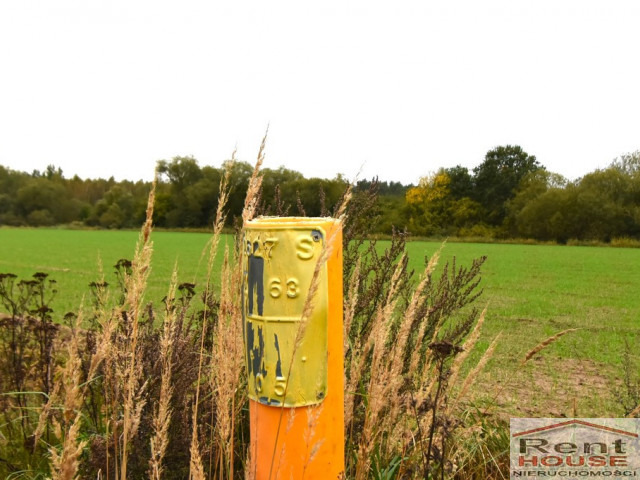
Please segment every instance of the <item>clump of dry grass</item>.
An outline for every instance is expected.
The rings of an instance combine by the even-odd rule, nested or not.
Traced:
[[[87,444],[86,440],[80,440],[80,431],[83,415],[82,408],[88,386],[93,380],[95,375],[106,355],[106,350],[103,345],[98,348],[92,357],[88,373],[85,378],[82,371],[81,349],[79,342],[79,332],[83,317],[81,312],[76,318],[70,339],[67,343],[67,359],[65,365],[59,369],[54,389],[40,415],[38,425],[34,433],[34,445],[37,445],[55,405],[62,402],[61,415],[53,417],[51,421],[55,436],[62,440],[61,452],[53,446],[49,447],[52,479],[69,480],[77,478],[80,455]]]
[[[149,479],[154,480],[161,480],[163,471],[163,461],[169,442],[168,436],[171,419],[171,398],[173,393],[172,380],[173,360],[172,360],[177,314],[175,302],[177,283],[177,264],[173,271],[170,285],[166,300],[162,335],[160,339],[160,359],[162,372],[161,377],[161,387],[159,401],[152,420],[153,432],[150,442],[151,456],[149,463]]]
[[[356,480],[368,478],[372,452],[377,443],[378,438],[382,433],[382,418],[381,413],[388,400],[388,388],[391,378],[387,377],[385,370],[390,366],[385,361],[387,350],[387,342],[393,314],[397,303],[397,290],[403,263],[399,262],[391,281],[391,288],[388,294],[385,304],[379,307],[364,354],[372,353],[370,368],[370,379],[367,389],[368,404],[365,412],[364,423],[358,449],[358,460],[355,471]],[[360,359],[360,365],[366,357]]]
[[[79,431],[81,423],[81,409],[83,398],[81,386],[82,382],[79,351],[77,335],[74,333],[68,345],[68,358],[64,367],[60,371],[55,393],[64,397],[62,423],[54,420],[54,429],[57,437],[63,439],[62,449],[60,453],[54,448],[50,448],[51,475],[53,480],[71,480],[77,477],[79,457],[87,442],[79,440]],[[57,395],[51,395],[50,400],[57,400]]]
[[[125,301],[120,316],[127,321],[126,335],[123,342],[117,342],[115,346],[118,350],[117,355],[123,359],[123,364],[113,375],[121,378],[123,407],[122,414],[122,431],[120,442],[120,452],[119,465],[121,478],[127,479],[128,457],[130,444],[138,429],[142,412],[146,402],[143,395],[146,384],[142,383],[142,350],[139,343],[140,335],[140,325],[145,291],[150,270],[153,247],[150,239],[157,177],[153,182],[147,205],[146,220],[142,228],[132,263],[131,274],[125,277],[126,292]]]
[[[217,418],[216,425],[216,440],[218,447],[218,461],[221,478],[234,478],[234,444],[236,423],[242,403],[236,401],[237,394],[241,389],[241,375],[244,359],[239,292],[237,286],[241,284],[242,271],[238,268],[232,268],[228,247],[225,252],[221,276],[221,292],[219,317],[215,329],[212,357],[211,377],[211,385]]]
[[[205,355],[205,341],[207,337],[207,330],[208,320],[211,313],[209,309],[209,303],[205,301],[205,307],[203,313],[202,329],[200,343],[198,373],[192,419],[192,431],[190,453],[190,474],[193,479],[198,480],[205,478],[204,466],[202,460],[199,443],[198,414],[203,366]],[[230,161],[227,165],[225,173],[221,179],[219,190],[219,196],[213,235],[210,245],[207,266],[207,277],[204,298],[209,298],[212,294],[212,283],[213,267],[226,217],[225,207],[229,196],[229,180],[235,157],[235,150]],[[211,357],[223,362],[215,364],[215,369],[211,374],[212,383],[218,369],[224,368],[224,359],[219,354],[216,358],[215,351]],[[231,295],[229,284],[222,286],[222,297]],[[229,312],[228,302],[224,303],[225,312]],[[224,284],[225,277],[226,271],[222,275]],[[227,422],[224,427],[229,427]],[[215,386],[211,389],[215,392]],[[231,427],[227,431],[231,433]],[[228,258],[225,259],[228,265]],[[218,318],[218,325],[221,323]]]
[[[348,333],[351,329],[351,325],[353,321],[356,307],[359,283],[360,263],[359,258],[357,261],[346,291],[344,310],[343,328],[344,348],[344,355],[346,356],[350,348],[348,340]],[[345,413],[349,409],[345,408]]]
[[[356,240],[359,234],[359,219],[371,217],[365,213],[372,204],[370,197],[363,195],[354,205],[361,211],[351,214],[357,220],[346,228],[346,241],[355,243],[345,245],[345,290],[347,294],[345,304],[346,364],[345,414],[347,450],[358,452],[352,457],[347,457],[347,475],[357,479],[376,477],[394,478],[426,478],[444,474],[451,464],[446,448],[459,424],[455,418],[458,412],[452,403],[454,389],[461,367],[478,340],[485,316],[469,306],[478,296],[479,269],[485,259],[477,259],[468,269],[446,264],[439,279],[434,279],[434,272],[441,255],[440,250],[428,261],[420,278],[413,282],[413,272],[407,270],[404,236],[396,232],[389,247],[383,253]],[[495,349],[495,342],[473,371],[478,373],[486,364]],[[459,391],[465,394],[472,379],[469,375]]]
[[[93,345],[79,346],[78,333],[81,329],[82,314],[78,316],[68,346],[68,355],[58,389],[51,397],[42,412],[36,434],[36,443],[44,430],[48,417],[52,416],[54,434],[63,441],[61,454],[51,447],[51,470],[54,478],[76,478],[78,470],[78,457],[88,442],[77,442],[81,422],[83,405],[89,388],[102,373],[103,396],[105,400],[104,410],[97,414],[106,418],[106,437],[114,439],[115,458],[109,458],[110,448],[106,448],[105,472],[107,478],[128,479],[128,460],[130,445],[138,430],[143,410],[146,404],[144,395],[142,347],[140,337],[140,326],[144,294],[151,263],[152,245],[150,241],[155,187],[154,180],[147,207],[147,218],[142,228],[130,270],[125,270],[123,305],[114,309],[107,307],[106,289],[98,288],[94,321],[100,330]],[[64,410],[62,424],[52,414],[54,405],[64,390]],[[90,359],[88,367],[83,373],[81,354],[81,349],[86,349]]]

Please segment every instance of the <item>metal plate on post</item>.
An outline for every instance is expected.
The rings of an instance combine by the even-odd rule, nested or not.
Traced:
[[[243,266],[242,307],[244,323],[245,355],[248,377],[248,394],[251,399],[266,405],[297,407],[320,403],[327,395],[328,287],[326,265],[322,267],[319,276],[319,287],[313,303],[314,307],[308,319],[302,322],[302,314],[317,263],[324,245],[325,233],[322,228],[311,226],[308,221],[278,223],[277,218],[251,220],[245,227],[243,234]]]

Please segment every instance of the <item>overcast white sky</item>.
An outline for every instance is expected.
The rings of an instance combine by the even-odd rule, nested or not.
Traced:
[[[0,5],[0,164],[21,171],[44,170],[49,163],[61,167],[67,176],[151,179],[156,160],[191,154],[203,165],[220,166],[237,144],[239,159],[253,162],[266,126],[270,125],[265,167],[287,166],[309,176],[333,177],[338,173],[368,178],[415,183],[428,172],[460,164],[471,169],[481,163],[487,150],[499,145],[519,144],[549,169],[572,179],[609,164],[618,155],[640,149],[640,1],[607,0],[505,0],[381,1],[363,0],[283,1],[147,0],[1,0]]]

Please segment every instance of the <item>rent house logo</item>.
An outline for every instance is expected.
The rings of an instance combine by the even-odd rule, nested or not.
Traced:
[[[551,477],[568,478],[613,478],[640,477],[640,419],[591,418],[587,419],[521,418],[512,418],[510,424],[510,478],[547,478]]]

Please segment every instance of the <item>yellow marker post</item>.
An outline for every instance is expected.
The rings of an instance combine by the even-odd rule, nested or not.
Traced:
[[[243,233],[243,295],[242,307],[250,412],[251,451],[257,480],[296,479],[340,479],[344,472],[344,424],[342,245],[342,235],[338,221],[330,218],[281,218],[265,217],[246,222]],[[314,308],[307,321],[301,322],[303,310],[316,266],[326,242],[331,242],[332,253],[320,272],[320,284],[314,300]]]

